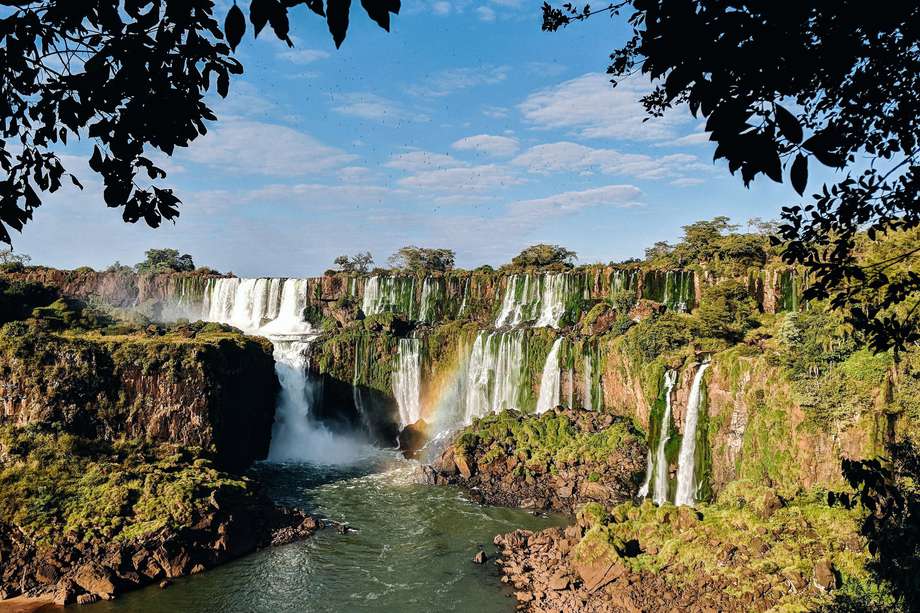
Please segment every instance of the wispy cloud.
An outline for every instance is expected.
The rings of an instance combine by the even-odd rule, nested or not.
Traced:
[[[480,20],[484,22],[494,22],[496,19],[496,15],[495,11],[491,8],[487,6],[481,6],[476,9],[476,12]]]
[[[538,215],[557,214],[577,211],[587,208],[601,206],[606,206],[618,208],[634,208],[644,205],[641,201],[642,193],[638,186],[625,185],[611,185],[580,191],[569,191],[542,198],[518,201],[511,204],[508,209],[513,213],[520,214]]]
[[[594,148],[571,142],[565,141],[534,146],[512,160],[513,165],[524,167],[530,172],[540,174],[559,172],[597,173],[649,180],[682,176],[689,171],[698,172],[706,172],[711,169],[700,162],[697,157],[689,154],[679,153],[656,157],[643,154],[625,153],[610,149]]]
[[[398,184],[403,187],[429,192],[456,194],[484,192],[521,184],[524,180],[512,174],[506,169],[497,165],[477,165],[475,166],[460,166],[435,170],[421,171],[399,180]]]
[[[312,63],[322,59],[328,58],[330,54],[326,51],[311,49],[289,49],[275,54],[278,59],[296,64],[303,65]]]
[[[464,151],[472,151],[492,156],[509,156],[518,151],[520,145],[517,139],[509,137],[483,134],[466,137],[456,141],[451,145],[453,149]]]
[[[230,120],[222,122],[205,136],[197,139],[179,159],[205,165],[227,173],[292,177],[329,170],[347,164],[358,157],[326,145],[310,135],[289,127],[270,123],[245,120]]]
[[[425,114],[408,109],[398,102],[372,93],[348,93],[334,96],[332,110],[337,113],[387,125],[394,125],[407,122],[425,122],[431,119]]]
[[[408,91],[412,95],[428,97],[441,97],[446,96],[457,91],[485,85],[492,85],[500,83],[506,80],[510,70],[508,66],[484,66],[473,68],[457,68],[447,69],[431,75],[419,83],[410,87]]]
[[[649,85],[638,78],[624,79],[614,88],[606,76],[598,73],[590,73],[582,76],[536,92],[526,98],[519,108],[525,119],[536,128],[568,130],[584,138],[608,138],[638,141],[661,140],[672,139],[678,136],[678,128],[687,123],[686,115],[678,112],[668,113],[664,117],[647,119],[647,114],[639,99],[649,91]]]

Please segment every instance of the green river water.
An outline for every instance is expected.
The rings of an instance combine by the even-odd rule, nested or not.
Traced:
[[[562,517],[536,517],[524,511],[481,506],[470,502],[458,488],[425,486],[413,482],[414,464],[397,458],[391,452],[377,451],[352,466],[320,466],[308,464],[259,464],[254,470],[278,502],[300,507],[324,517],[346,522],[357,530],[344,535],[329,527],[303,542],[264,550],[198,575],[181,579],[166,590],[154,586],[84,609],[89,613],[322,612],[378,611],[407,613],[439,611],[456,611],[482,613],[514,611],[514,601],[509,589],[500,583],[497,567],[491,562],[477,566],[470,561],[481,544],[492,557],[494,535],[517,528],[538,529],[564,522]]]

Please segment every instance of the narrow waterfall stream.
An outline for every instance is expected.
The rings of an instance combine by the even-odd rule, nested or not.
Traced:
[[[684,423],[684,432],[679,453],[675,504],[693,506],[696,501],[696,476],[695,471],[697,427],[702,395],[702,383],[704,374],[710,363],[707,359],[700,365],[695,374],[690,392]]]
[[[400,428],[415,423],[421,418],[420,393],[421,387],[420,340],[411,338],[405,338],[398,341],[398,349],[397,368],[393,376],[393,391],[399,410]]]
[[[560,391],[561,373],[559,365],[559,352],[563,341],[563,337],[559,337],[554,342],[548,355],[543,369],[539,391],[539,396],[536,408],[536,413],[542,413],[557,406],[560,401]]]
[[[666,449],[670,434],[670,428],[672,408],[672,392],[677,380],[677,371],[670,370],[665,373],[665,410],[661,424],[659,438],[654,461],[654,480],[653,501],[659,505],[668,501],[669,479],[668,463],[666,455]],[[653,471],[649,470],[649,475]]]

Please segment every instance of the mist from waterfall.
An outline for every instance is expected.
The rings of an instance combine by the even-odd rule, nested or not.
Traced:
[[[677,477],[677,486],[674,504],[692,506],[696,503],[696,490],[695,457],[698,419],[702,396],[702,382],[704,374],[710,364],[707,359],[699,366],[693,380],[684,421],[684,431],[679,454]]]
[[[223,278],[213,280],[206,289],[202,303],[202,317],[206,320],[234,325],[247,333],[266,336],[273,343],[276,372],[281,384],[268,459],[272,461],[290,461],[320,464],[346,464],[363,459],[374,449],[362,439],[334,433],[313,417],[312,408],[316,400],[315,384],[309,376],[309,345],[319,335],[303,317],[306,300],[307,281],[303,279],[251,279]]]
[[[544,364],[539,391],[538,401],[536,407],[536,413],[540,414],[559,405],[560,399],[560,392],[561,372],[559,364],[559,352],[563,341],[563,337],[558,337],[554,342]]]
[[[668,370],[665,375],[665,410],[659,431],[659,437],[655,460],[655,467],[653,501],[658,504],[662,504],[668,501],[668,464],[666,456],[666,447],[670,437],[670,428],[672,408],[672,392],[677,380],[677,370]]]

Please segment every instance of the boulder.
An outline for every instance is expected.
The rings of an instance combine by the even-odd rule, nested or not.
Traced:
[[[575,560],[572,563],[573,568],[583,582],[585,589],[589,592],[594,592],[627,573],[626,567],[618,560],[611,560],[609,557],[603,556],[597,559],[589,561]]]
[[[814,585],[823,591],[830,591],[836,589],[837,585],[836,573],[832,563],[826,559],[822,559],[817,562],[814,569]]]
[[[420,451],[428,441],[428,437],[427,433],[428,425],[424,420],[418,420],[416,423],[410,424],[401,430],[397,437],[398,445],[399,449],[407,459],[416,459]]]
[[[488,559],[487,554],[483,550],[479,550],[477,554],[473,557],[472,562],[476,564],[484,564]]]
[[[92,564],[85,564],[78,569],[73,577],[75,583],[81,588],[89,593],[104,597],[110,597],[115,593],[116,589],[108,570],[104,569]]]

